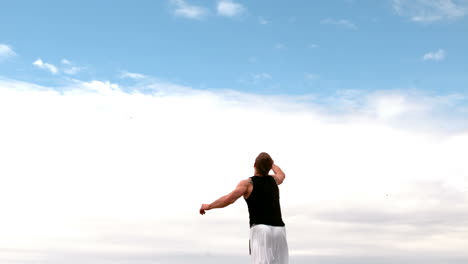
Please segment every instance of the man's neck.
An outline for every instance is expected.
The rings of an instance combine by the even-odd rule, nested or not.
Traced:
[[[256,171],[255,170],[254,176],[265,176],[261,174]]]

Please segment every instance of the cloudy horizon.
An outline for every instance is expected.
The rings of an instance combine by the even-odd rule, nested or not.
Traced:
[[[252,175],[252,162],[259,151],[268,151],[287,174],[287,179],[281,189],[283,212],[287,226],[292,256],[360,256],[419,257],[423,254],[437,258],[464,257],[468,202],[466,193],[467,171],[462,154],[468,145],[467,127],[459,128],[457,120],[444,125],[455,129],[440,130],[439,121],[432,114],[439,104],[436,98],[425,98],[414,111],[416,98],[403,94],[367,95],[368,101],[351,102],[357,110],[352,114],[335,111],[343,106],[335,104],[324,109],[305,102],[303,98],[282,99],[230,91],[218,92],[202,91],[174,84],[155,83],[125,92],[118,84],[100,81],[74,82],[61,89],[4,79],[0,83],[1,117],[3,121],[1,158],[4,162],[0,174],[10,176],[2,180],[3,235],[6,240],[1,248],[29,252],[67,252],[73,255],[74,250],[99,254],[160,255],[174,254],[242,255],[245,251],[248,232],[246,208],[242,199],[227,209],[210,211],[203,217],[196,212],[201,202],[208,202],[231,190],[238,181]],[[392,115],[382,114],[381,104],[400,110]],[[407,126],[415,110],[415,119],[426,118]]]

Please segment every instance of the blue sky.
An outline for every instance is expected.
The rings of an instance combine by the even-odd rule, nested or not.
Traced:
[[[0,65],[3,76],[24,80],[37,80],[44,83],[53,83],[60,79],[30,65],[39,58],[48,63],[59,67],[65,58],[81,69],[71,77],[89,80],[94,78],[116,80],[121,71],[135,72],[200,89],[228,89],[265,94],[333,94],[338,90],[360,90],[417,89],[430,93],[441,94],[465,91],[468,80],[467,68],[468,24],[465,14],[466,4],[462,1],[453,1],[454,9],[448,11],[436,5],[421,4],[413,6],[410,1],[327,1],[323,2],[305,1],[278,1],[273,4],[269,1],[238,2],[239,7],[230,16],[217,12],[217,1],[140,1],[136,4],[128,1],[48,1],[44,2],[24,1],[10,1],[3,4],[0,19],[1,42],[10,46],[17,55]],[[194,16],[181,15],[176,11],[185,7],[203,11]],[[423,59],[425,54],[438,53],[444,54],[438,59]],[[420,13],[429,17],[422,21],[413,21]],[[440,18],[430,19],[437,14]]]
[[[15,264],[36,263],[61,264],[65,258],[69,264],[98,263],[228,263],[247,260],[248,212],[242,199],[222,210],[213,210],[200,217],[198,207],[232,191],[239,181],[252,175],[254,158],[262,151],[269,152],[288,177],[279,189],[292,263],[376,263],[466,263],[468,259],[468,166],[465,159],[468,145],[468,0],[298,1],[180,0],[138,1],[17,1],[4,1],[0,7],[0,209],[0,262]]]

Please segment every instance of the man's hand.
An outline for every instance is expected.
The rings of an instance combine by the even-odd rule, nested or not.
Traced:
[[[207,212],[204,211],[210,210],[210,205],[208,204],[202,204],[201,208],[200,209],[200,214],[203,215]]]

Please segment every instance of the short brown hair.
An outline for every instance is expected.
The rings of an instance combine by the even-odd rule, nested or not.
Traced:
[[[272,167],[273,163],[273,161],[271,157],[268,153],[264,152],[261,152],[257,157],[254,165],[258,173],[264,176],[268,175],[268,174]]]

